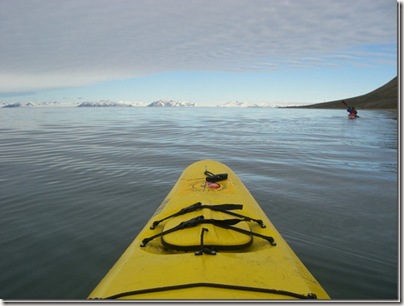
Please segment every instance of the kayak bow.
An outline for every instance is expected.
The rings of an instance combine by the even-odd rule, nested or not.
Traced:
[[[116,263],[89,296],[90,299],[153,299],[157,300],[210,299],[329,299],[329,296],[288,245],[272,224],[264,212],[244,185],[232,170],[224,164],[210,160],[202,160],[187,167],[151,219]]]

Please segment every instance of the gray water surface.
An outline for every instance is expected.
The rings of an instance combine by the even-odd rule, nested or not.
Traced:
[[[154,213],[183,171],[189,164],[202,159],[214,159],[229,165],[238,175],[292,248],[333,299],[398,299],[398,255],[397,124],[397,114],[389,111],[360,111],[361,119],[347,120],[345,111],[328,110],[208,108],[22,108],[18,109],[0,109],[0,205],[2,219],[0,245],[0,299],[85,299]]]

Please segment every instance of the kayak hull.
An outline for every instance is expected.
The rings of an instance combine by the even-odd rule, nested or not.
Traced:
[[[210,160],[202,160],[191,165],[185,169],[179,179],[150,220],[116,263],[89,296],[90,299],[108,299],[179,300],[186,299],[209,300],[236,299],[287,299],[306,298],[329,299],[328,295],[322,287],[287,244],[250,193],[234,172],[224,164]],[[215,182],[206,182],[206,169],[211,173],[226,173],[228,178]],[[178,215],[178,212],[195,204],[204,208]],[[184,228],[176,230],[179,224],[187,224]],[[248,217],[247,219],[230,214],[235,213]],[[241,205],[243,209],[232,209]],[[216,209],[225,207],[225,211]]]

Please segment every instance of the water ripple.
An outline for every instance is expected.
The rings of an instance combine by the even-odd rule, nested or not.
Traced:
[[[70,299],[85,298],[150,218],[187,165],[201,159],[216,159],[229,165],[240,177],[293,249],[335,299],[387,299],[396,297],[397,238],[397,123],[388,112],[361,111],[361,120],[348,120],[337,111],[262,109],[159,109],[141,108],[119,109],[73,109],[0,109],[0,200],[3,219],[0,258],[0,297],[7,299]]]

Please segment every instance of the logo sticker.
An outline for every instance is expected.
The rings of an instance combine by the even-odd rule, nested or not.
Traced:
[[[199,178],[197,179],[188,179],[186,183],[185,183],[187,187],[184,191],[189,192],[213,192],[227,190],[229,185],[225,182],[221,184],[217,182],[208,182],[203,178]]]
[[[202,185],[206,185],[207,188],[216,189],[220,188],[221,187],[220,184],[213,182],[205,182],[207,183]]]

